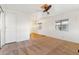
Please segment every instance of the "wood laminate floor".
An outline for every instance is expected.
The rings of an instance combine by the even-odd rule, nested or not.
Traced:
[[[10,43],[3,46],[0,50],[0,55],[27,55],[27,51],[26,53],[27,50],[26,49],[28,45],[28,41],[26,40],[27,41],[18,42]]]
[[[54,38],[48,37],[46,37],[42,36],[44,37],[30,39],[29,41],[25,41],[21,42],[8,44],[2,47],[4,48],[0,49],[0,54],[3,55],[79,55],[79,51],[78,53],[79,48],[79,44],[75,43],[62,40]]]

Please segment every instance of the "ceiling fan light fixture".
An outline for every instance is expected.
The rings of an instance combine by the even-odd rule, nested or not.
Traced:
[[[45,4],[40,7],[43,9],[43,12],[47,12],[47,14],[49,14],[48,10],[53,6],[51,5]]]

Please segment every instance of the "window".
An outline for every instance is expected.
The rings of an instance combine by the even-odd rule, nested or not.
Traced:
[[[68,31],[68,25],[69,19],[65,19],[61,20],[57,20],[56,22],[56,26],[55,24],[57,30],[62,31]]]

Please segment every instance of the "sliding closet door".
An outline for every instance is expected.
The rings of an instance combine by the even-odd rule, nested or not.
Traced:
[[[12,13],[8,13],[7,11],[6,16],[6,34],[5,39],[6,43],[16,42],[16,35],[17,37],[16,28],[16,14]]]
[[[30,17],[26,14],[20,13],[17,15],[17,38],[18,42],[22,41],[29,40],[30,36],[30,27],[31,27],[30,23],[30,19],[27,17]]]

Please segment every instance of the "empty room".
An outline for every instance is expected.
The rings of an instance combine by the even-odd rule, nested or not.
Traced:
[[[0,4],[0,55],[79,55],[79,4]]]

